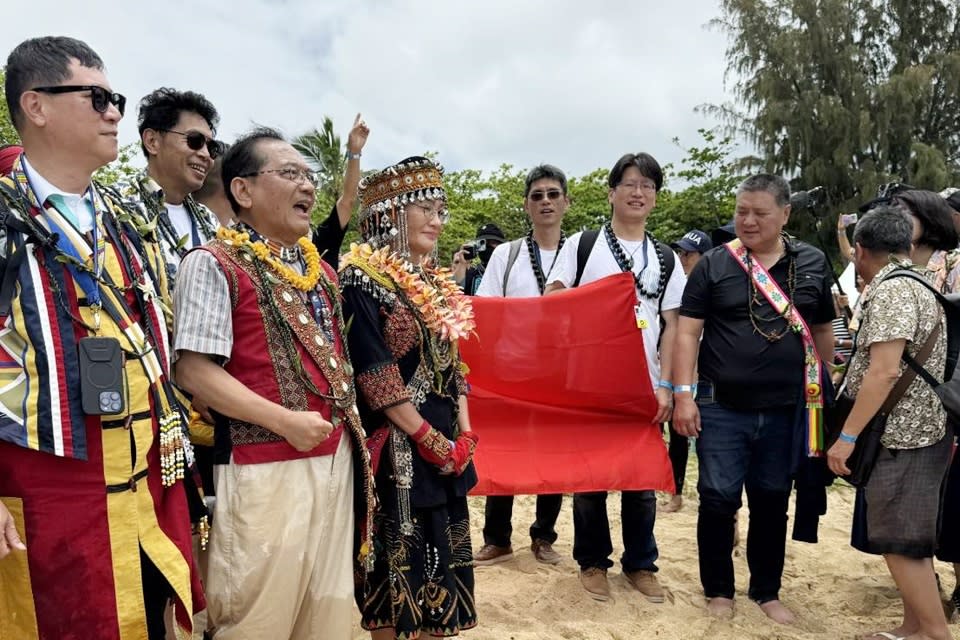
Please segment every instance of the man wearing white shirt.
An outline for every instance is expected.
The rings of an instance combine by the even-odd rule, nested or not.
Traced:
[[[654,239],[646,230],[646,223],[663,183],[663,172],[656,160],[647,153],[621,156],[610,172],[608,198],[613,216],[599,231],[582,232],[569,238],[560,253],[555,270],[548,280],[547,292],[573,287],[626,271],[632,272],[636,283],[637,301],[634,309],[638,330],[642,331],[651,384],[658,402],[658,411],[653,421],[661,423],[669,419],[672,408],[671,362],[679,309],[686,280],[675,253],[666,245]],[[656,577],[658,552],[654,534],[656,503],[654,491],[622,491],[622,528],[624,551],[621,561],[625,578],[651,602],[664,602],[664,592]],[[574,557],[580,566],[580,577],[585,590],[598,601],[610,598],[606,572],[613,564],[609,558],[612,548],[606,505],[606,491],[574,494]]]
[[[182,256],[192,248],[202,245],[214,237],[219,223],[213,212],[195,200],[191,194],[201,188],[215,161],[225,150],[224,144],[214,138],[219,116],[214,106],[202,94],[162,87],[142,98],[139,105],[138,128],[141,138],[141,147],[147,160],[147,168],[126,191],[125,195],[134,200],[149,221],[156,222],[155,232],[165,251],[168,267],[168,280],[172,289],[175,274]]]
[[[542,294],[557,265],[559,253],[565,239],[561,228],[563,217],[569,206],[566,176],[559,168],[544,163],[531,170],[525,179],[524,207],[533,228],[526,236],[498,246],[493,252],[476,295],[502,297],[536,297]],[[474,556],[475,563],[482,566],[510,560],[513,554],[511,545],[513,496],[488,496],[485,509],[484,545]],[[535,521],[530,529],[531,549],[538,561],[547,564],[557,564],[562,559],[552,547],[557,538],[555,526],[562,505],[562,494],[544,494],[537,497]],[[517,336],[522,340],[528,336]]]

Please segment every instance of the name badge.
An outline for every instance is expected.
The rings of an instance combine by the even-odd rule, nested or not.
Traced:
[[[637,328],[643,330],[649,328],[649,323],[646,318],[643,317],[641,308],[640,304],[636,304],[634,308],[635,317]]]

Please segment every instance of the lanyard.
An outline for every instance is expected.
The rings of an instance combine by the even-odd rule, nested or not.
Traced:
[[[76,247],[88,242],[68,219],[68,214],[57,206],[57,200],[66,208],[66,203],[61,194],[55,194],[47,199],[53,206],[49,207],[39,202],[25,165],[22,170],[25,181],[18,181],[18,185],[23,193],[36,208],[47,213],[45,219],[56,237],[56,245],[58,250],[77,261],[65,263],[71,275],[84,292],[94,313],[94,326],[97,331],[100,327],[100,311],[102,307],[102,297],[100,289],[106,242],[101,228],[103,204],[92,185],[88,187],[81,199],[81,206],[88,206],[93,214],[94,223],[91,232],[91,269],[83,268],[78,265],[86,262]],[[51,208],[59,215],[51,215]]]

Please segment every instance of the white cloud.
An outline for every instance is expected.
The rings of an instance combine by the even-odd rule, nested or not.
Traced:
[[[370,168],[427,150],[435,150],[446,167],[491,169],[504,162],[523,167],[550,161],[576,176],[598,167],[609,167],[623,152],[647,150],[663,162],[680,160],[683,152],[670,141],[677,135],[685,145],[697,143],[696,128],[717,124],[692,111],[699,103],[728,101],[723,85],[725,37],[703,26],[720,12],[716,0],[688,0],[667,5],[646,0],[634,3],[555,1],[432,2],[413,0],[235,0],[230,2],[65,0],[32,0],[29,11],[7,13],[0,40],[3,57],[22,38],[50,34],[70,35],[87,41],[104,58],[113,88],[127,95],[130,105],[121,127],[122,142],[136,141],[136,101],[159,85],[200,91],[213,101],[222,115],[221,137],[228,141],[254,123],[276,126],[292,136],[319,125],[324,115],[330,115],[344,137],[355,113],[361,110],[372,129],[364,164]]]

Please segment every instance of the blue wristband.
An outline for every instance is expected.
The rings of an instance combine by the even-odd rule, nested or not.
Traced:
[[[671,382],[664,380],[659,380],[657,386],[659,388],[664,388],[673,391],[675,387]]]
[[[682,384],[674,385],[673,389],[675,394],[680,393],[688,392],[695,396],[697,391],[697,384],[688,385]]]
[[[857,440],[857,436],[852,436],[845,433],[841,431],[838,437],[839,440],[846,443],[854,444]]]

